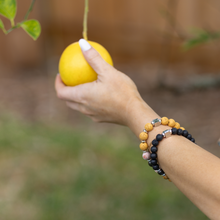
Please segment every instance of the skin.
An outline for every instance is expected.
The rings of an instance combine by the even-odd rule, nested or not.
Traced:
[[[73,87],[69,87],[64,85],[58,74],[55,81],[55,87],[58,98],[63,99],[71,109],[76,110],[88,116],[95,122],[106,122],[124,125],[129,127],[137,137],[143,131],[144,125],[156,118],[161,118],[148,104],[144,102],[140,95],[134,82],[127,76],[105,62],[97,52],[92,48],[83,53],[86,60],[97,73],[98,77],[97,81],[80,85]],[[220,164],[220,159],[202,148],[183,137],[175,135],[160,142],[158,149],[158,156],[161,167],[177,187],[206,215],[211,219],[220,220],[220,174],[219,170]],[[155,128],[149,133],[148,144],[154,139],[157,134],[170,128],[162,125]]]

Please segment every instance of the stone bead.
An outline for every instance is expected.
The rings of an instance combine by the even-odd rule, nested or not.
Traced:
[[[146,151],[148,148],[148,144],[146,143],[140,143],[140,145],[139,146],[142,151]]]
[[[141,132],[139,136],[140,139],[143,140],[147,140],[148,136],[149,135],[145,132]]]
[[[180,130],[181,128],[184,132],[185,128],[184,127],[180,127]]]
[[[145,126],[145,130],[149,132],[153,130],[153,125],[151,123],[147,123]]]
[[[149,152],[145,152],[142,154],[142,158],[145,160],[149,160],[150,158],[150,153]]]
[[[169,179],[168,178],[166,175],[162,177],[165,179]]]
[[[168,125],[169,119],[166,117],[162,117],[161,120],[161,124],[164,125]]]
[[[151,152],[154,153],[156,153],[158,151],[157,147],[153,146],[151,148]]]
[[[176,121],[174,128],[179,129],[180,128],[180,124],[177,122]]]
[[[168,126],[173,127],[174,127],[176,122],[175,121],[174,119],[169,119],[168,124]]]

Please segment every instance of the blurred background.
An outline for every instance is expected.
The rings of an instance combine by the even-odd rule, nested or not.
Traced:
[[[17,218],[27,220],[109,219],[170,219],[208,219],[171,183],[164,181],[154,173],[142,159],[138,147],[139,141],[127,128],[108,124],[96,124],[84,116],[67,108],[64,102],[57,99],[54,87],[54,80],[58,70],[59,57],[64,49],[70,44],[82,38],[82,27],[84,7],[84,0],[48,0],[36,2],[30,17],[40,20],[42,28],[41,37],[35,42],[21,29],[16,29],[6,36],[0,31],[0,140],[0,212],[2,220],[11,220]],[[88,38],[101,44],[108,50],[113,59],[115,67],[132,78],[137,85],[144,100],[160,115],[175,119],[191,132],[199,145],[219,157],[220,151],[217,142],[220,136],[220,38],[196,45],[204,40],[196,38],[203,30],[209,33],[216,33],[220,31],[220,2],[216,0],[165,0],[161,1],[137,0],[110,0],[106,1],[92,0],[90,4],[88,27]],[[18,1],[17,23],[22,20],[30,6],[31,0]],[[194,38],[195,47],[185,50],[183,46],[187,41]],[[10,28],[10,23],[1,16],[6,28]]]

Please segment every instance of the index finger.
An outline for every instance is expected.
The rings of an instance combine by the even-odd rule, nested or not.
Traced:
[[[55,89],[57,93],[58,98],[59,98],[66,101],[72,101],[80,103],[80,99],[81,101],[79,94],[80,94],[79,90],[81,85],[72,87],[67,86],[63,83],[61,78],[59,74],[56,76],[55,83]]]

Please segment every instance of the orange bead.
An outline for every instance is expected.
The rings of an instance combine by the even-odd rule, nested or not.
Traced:
[[[148,132],[153,130],[153,125],[151,123],[147,123],[145,126],[145,130],[148,131]]]
[[[140,143],[140,145],[139,146],[142,151],[146,151],[148,148],[148,144],[146,143]]]
[[[179,129],[180,128],[180,124],[177,122],[176,121],[174,128]]]
[[[167,117],[162,117],[161,120],[161,124],[163,125],[167,125],[169,120]]]
[[[166,175],[162,177],[165,179],[169,179],[168,178]]]
[[[185,128],[184,127],[180,127],[180,129],[185,130]]]
[[[174,127],[176,122],[175,121],[174,119],[169,119],[168,124],[168,126],[173,127]]]
[[[147,140],[148,136],[149,135],[145,132],[141,132],[139,136],[140,139],[143,140]]]

